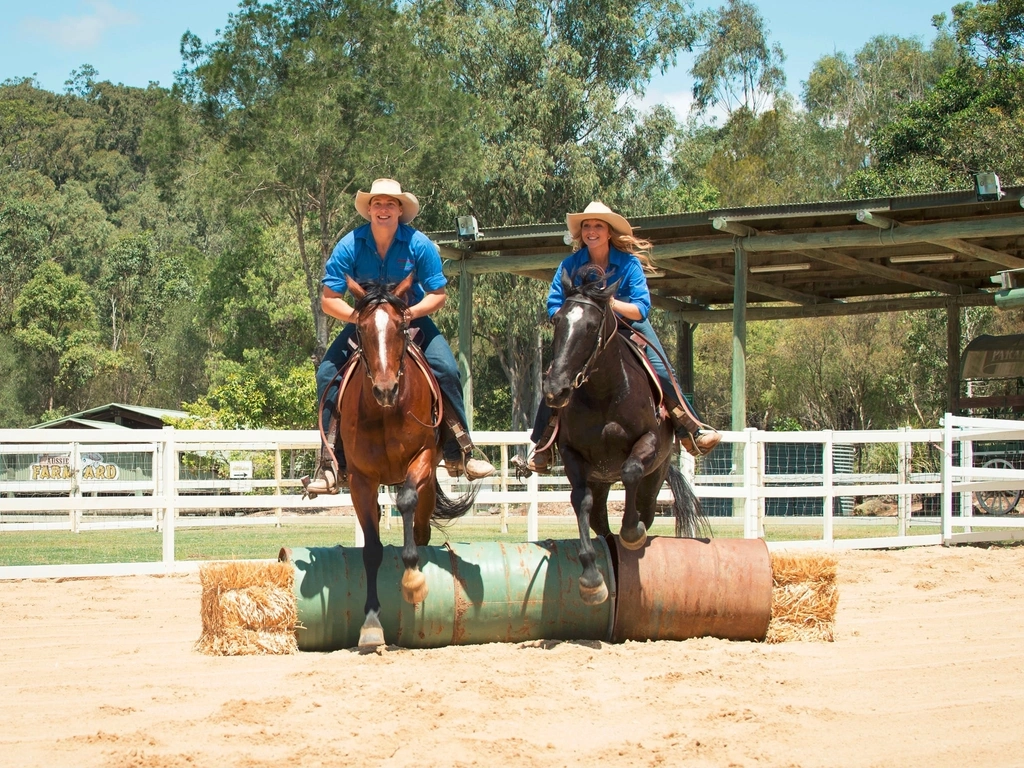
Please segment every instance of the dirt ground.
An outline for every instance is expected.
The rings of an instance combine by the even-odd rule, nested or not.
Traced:
[[[836,642],[766,644],[705,639],[622,644],[547,642],[406,650],[390,647],[375,655],[348,651],[281,656],[209,657],[192,650],[201,628],[199,575],[1,582],[0,596],[0,765],[135,768],[330,766],[683,766],[901,766],[1024,766],[1024,548],[933,547],[910,550],[839,553]]]

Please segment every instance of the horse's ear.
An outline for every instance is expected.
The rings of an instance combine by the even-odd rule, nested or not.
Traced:
[[[414,273],[410,272],[396,287],[394,290],[394,295],[404,300],[405,300],[405,294],[411,289],[414,279]]]
[[[564,294],[567,295],[572,291],[573,287],[572,280],[567,270],[564,267],[561,271],[561,284]]]
[[[347,287],[349,291],[358,302],[366,295],[366,290],[350,276],[346,276]]]
[[[602,293],[606,298],[610,298],[615,296],[622,281],[622,278],[621,278],[605,288]]]

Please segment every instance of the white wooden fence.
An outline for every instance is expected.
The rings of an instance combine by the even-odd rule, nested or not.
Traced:
[[[308,520],[296,512],[351,506],[348,494],[304,500],[299,481],[284,470],[282,457],[303,451],[308,461],[320,442],[315,431],[186,431],[167,428],[160,430],[0,430],[0,579],[193,571],[199,563],[175,560],[175,530],[184,526],[285,525]],[[744,538],[764,537],[766,529],[796,524],[820,526],[821,537],[800,541],[770,542],[772,548],[869,548],[943,544],[1024,538],[1024,518],[1018,515],[986,516],[975,514],[973,493],[1024,489],[1024,473],[1017,462],[1001,468],[974,467],[974,444],[1024,440],[1024,422],[946,416],[940,428],[923,430],[790,432],[725,432],[714,462],[683,457],[683,466],[705,504],[725,505]],[[11,566],[3,551],[6,532],[32,530],[82,531],[132,527],[156,529],[162,532],[162,556],[159,562],[85,565]],[[500,472],[482,483],[477,506],[527,507],[526,540],[538,540],[539,503],[551,502],[568,505],[569,489],[564,477],[517,479],[509,466],[510,450],[531,446],[526,432],[475,432],[474,439],[479,446],[495,446]],[[896,501],[895,535],[871,536],[873,527],[892,526],[892,518],[839,517],[841,526],[859,526],[866,535],[836,537],[836,498],[885,497]],[[188,478],[182,459],[213,454],[222,457],[262,455],[265,468],[254,477]],[[859,446],[894,451],[894,473],[834,472],[835,446]],[[820,454],[820,472],[781,472],[766,461],[773,444],[812,445]],[[821,514],[777,517],[765,513],[775,499],[820,499]],[[113,470],[101,460],[112,453],[142,457],[148,471]],[[273,510],[273,514],[234,516],[242,511]],[[935,513],[919,510],[921,500],[931,500]],[[380,504],[392,505],[392,495],[382,488]],[[625,493],[613,490],[609,500],[622,501]],[[660,499],[672,499],[666,487]],[[508,524],[503,511],[498,524]]]

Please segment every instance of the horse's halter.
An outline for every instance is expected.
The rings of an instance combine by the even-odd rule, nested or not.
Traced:
[[[588,381],[595,362],[603,350],[607,347],[616,331],[617,325],[614,314],[610,308],[610,304],[603,306],[596,301],[580,294],[576,294],[567,298],[565,304],[572,302],[595,307],[602,312],[602,320],[595,346],[583,367],[576,374],[572,383],[572,388],[577,389]],[[609,318],[611,322],[611,328],[608,330]]]

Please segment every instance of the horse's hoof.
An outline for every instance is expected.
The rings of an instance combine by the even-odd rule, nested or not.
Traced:
[[[639,534],[638,538],[634,540],[627,539],[624,532],[620,530],[620,541],[625,548],[631,551],[635,551],[644,547],[647,539],[647,533],[646,528],[641,522],[638,526],[637,530]]]
[[[599,605],[605,602],[608,598],[608,590],[603,577],[599,584],[593,587],[589,587],[584,584],[582,579],[580,579],[579,588],[581,598],[584,604],[589,605]]]
[[[424,601],[428,592],[428,588],[426,583],[426,579],[421,570],[406,569],[403,576],[401,585],[403,598],[409,603],[414,605]]]
[[[384,634],[382,626],[376,613],[371,611],[367,616],[361,629],[358,644],[360,648],[367,649],[375,648],[385,644]]]

